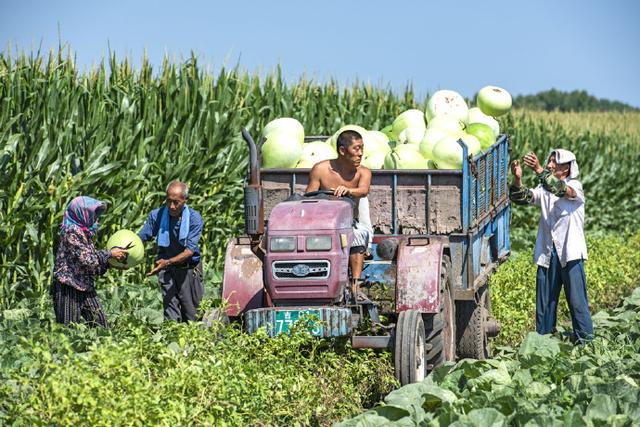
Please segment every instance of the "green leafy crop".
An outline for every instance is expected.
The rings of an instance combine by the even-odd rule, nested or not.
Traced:
[[[339,426],[403,425],[458,426],[556,425],[587,426],[632,426],[640,423],[640,316],[640,288],[636,288],[620,307],[608,312],[602,311],[593,316],[598,337],[591,343],[583,346],[574,346],[558,336],[541,336],[533,332],[528,334],[518,349],[504,348],[496,359],[481,361],[466,359],[437,368],[425,381],[403,387],[389,394],[382,404],[354,418],[341,422]]]
[[[587,279],[587,291],[592,313],[604,309],[613,307],[640,282],[640,233],[628,237],[613,235],[587,234],[587,246],[589,259],[585,263]],[[502,327],[500,334],[494,341],[495,345],[516,345],[522,340],[528,331],[535,330],[535,303],[536,267],[533,263],[532,250],[527,250],[513,256],[497,270],[490,280],[492,313],[501,323]],[[570,318],[563,291],[560,297],[558,323],[567,323]],[[531,240],[530,245],[534,245],[535,240]]]
[[[140,309],[134,309],[128,314],[122,313],[115,319],[111,330],[89,329],[82,325],[66,328],[54,323],[50,316],[36,317],[5,316],[0,322],[0,424],[47,425],[288,425],[327,425],[377,402],[396,385],[388,353],[355,350],[345,341],[317,340],[301,330],[272,339],[263,332],[248,336],[236,326],[217,325],[209,329],[200,323],[180,324],[172,322],[158,324],[154,318],[146,319]],[[130,289],[127,294],[141,300],[148,298]]]

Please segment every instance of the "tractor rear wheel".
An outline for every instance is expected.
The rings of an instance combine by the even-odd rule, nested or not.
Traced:
[[[435,367],[446,361],[454,361],[456,356],[456,322],[455,305],[452,294],[452,288],[450,272],[451,268],[451,263],[448,255],[444,255],[442,262],[440,274],[440,312],[436,314],[424,315],[424,320],[427,333],[427,368],[429,372]]]
[[[490,357],[490,349],[487,331],[490,309],[489,290],[486,288],[480,291],[480,295],[477,302],[473,301],[461,301],[457,303],[458,315],[458,356],[461,358],[470,358],[482,360],[486,359]]]
[[[415,310],[408,310],[403,312],[399,313],[395,330],[394,355],[395,375],[400,384],[404,385],[421,381],[427,376],[427,369],[425,357],[426,352],[425,329],[421,313]]]

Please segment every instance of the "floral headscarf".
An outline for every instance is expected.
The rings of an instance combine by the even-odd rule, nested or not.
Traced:
[[[104,202],[85,196],[78,196],[70,202],[64,214],[62,225],[62,229],[72,225],[78,226],[84,231],[88,232],[92,237],[97,232],[98,226],[98,216],[106,209],[106,205]]]

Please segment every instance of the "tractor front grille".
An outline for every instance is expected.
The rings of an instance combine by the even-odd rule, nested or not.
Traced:
[[[330,262],[327,260],[299,260],[294,261],[273,261],[272,266],[272,274],[275,279],[285,280],[289,279],[294,280],[310,280],[325,279],[329,277],[330,271]]]

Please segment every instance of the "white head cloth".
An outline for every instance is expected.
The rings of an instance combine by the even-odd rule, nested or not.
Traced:
[[[576,158],[574,154],[570,151],[563,149],[555,149],[550,153],[547,163],[552,155],[555,155],[555,160],[557,164],[561,164],[570,163],[570,167],[569,176],[572,179],[576,178],[579,174],[579,170]]]

